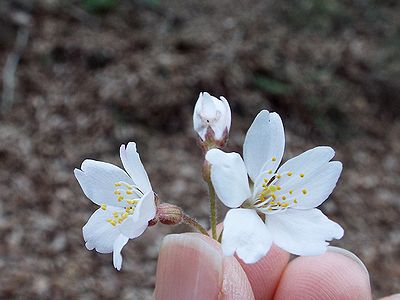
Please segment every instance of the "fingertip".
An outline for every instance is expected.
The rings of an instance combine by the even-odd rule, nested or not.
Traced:
[[[174,299],[213,299],[219,292],[223,277],[223,259],[219,251],[209,243],[194,234],[185,233],[187,234],[173,234],[165,237],[161,247],[157,265],[156,280],[155,299],[161,299],[165,300]]]
[[[156,280],[155,299],[169,300],[170,299],[223,299],[225,300],[254,299],[250,284],[243,270],[237,260],[233,257],[227,257],[223,256],[219,243],[203,235],[190,233],[168,235],[164,239],[160,251],[157,267]]]
[[[366,300],[371,299],[371,292],[368,273],[361,267],[359,263],[350,256],[335,252],[328,252],[319,256],[299,257],[290,262],[284,272],[278,286],[274,299],[327,299],[331,300],[362,299]]]
[[[280,278],[284,270],[288,263],[290,258],[290,254],[277,246],[273,244],[267,255],[255,264],[245,264],[242,260],[238,259],[242,267],[245,272],[250,283],[254,294],[255,299],[261,299],[265,300],[272,299]]]

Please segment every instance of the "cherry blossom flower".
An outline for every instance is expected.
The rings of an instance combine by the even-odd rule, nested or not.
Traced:
[[[200,138],[204,141],[208,138],[214,139],[217,141],[226,141],[227,139],[231,124],[231,110],[228,101],[222,95],[219,99],[206,92],[201,92],[194,108],[193,121],[195,131],[199,134]]]
[[[113,252],[113,264],[116,269],[120,271],[122,264],[122,259],[121,250],[129,240],[140,236],[148,226],[148,222],[155,217],[156,211],[153,191],[149,179],[138,154],[136,150],[136,144],[132,142],[120,147],[120,157],[123,165],[126,171],[112,164],[88,159],[82,163],[81,170],[75,168],[74,173],[85,195],[93,202],[100,206],[89,219],[83,229],[83,236],[85,241],[85,245],[88,250],[95,250],[100,253],[109,253]]]
[[[226,153],[218,149],[209,150],[206,155],[206,159],[211,165],[211,179],[220,200],[227,206],[234,209],[229,210],[224,221],[224,229],[222,239],[222,248],[225,255],[232,255],[236,252],[239,257],[246,263],[254,263],[264,256],[270,249],[272,242],[288,252],[298,255],[318,255],[325,252],[329,241],[343,237],[342,227],[330,220],[316,207],[326,200],[333,190],[342,170],[342,164],[337,161],[330,161],[334,155],[334,150],[329,147],[317,147],[307,151],[279,166],[283,156],[285,142],[283,125],[279,115],[265,110],[258,114],[247,133],[243,148],[243,160],[238,153]],[[248,175],[251,180],[249,184]]]

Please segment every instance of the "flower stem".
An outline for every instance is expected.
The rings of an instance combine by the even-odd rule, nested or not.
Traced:
[[[209,192],[210,196],[210,216],[211,222],[212,238],[215,240],[217,240],[217,232],[216,227],[217,223],[216,216],[216,197],[214,188],[211,182],[211,180],[210,180],[206,183],[208,183]]]
[[[209,235],[206,229],[201,225],[193,218],[185,214],[183,214],[183,223],[184,223],[191,226],[197,230],[201,233],[207,236],[209,236]]]

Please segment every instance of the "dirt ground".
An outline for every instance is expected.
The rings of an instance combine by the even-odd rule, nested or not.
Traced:
[[[284,120],[287,138],[286,160],[316,145],[330,145],[337,150],[336,158],[344,163],[344,172],[331,198],[321,208],[326,214],[345,228],[345,237],[334,244],[351,250],[363,260],[370,272],[374,297],[400,292],[400,118],[400,2],[394,1],[281,0],[222,1],[121,1],[101,11],[90,1],[32,0],[0,1],[0,64],[3,74],[0,130],[0,299],[150,299],[154,288],[156,260],[162,238],[166,233],[187,231],[186,226],[170,227],[158,225],[124,248],[123,271],[118,273],[112,266],[112,256],[86,251],[80,230],[96,207],[83,194],[72,171],[87,157],[119,164],[118,152],[120,144],[135,140],[154,188],[163,200],[178,204],[206,225],[208,212],[207,191],[201,179],[201,152],[196,146],[191,121],[193,106],[200,90],[228,97],[234,114],[228,151],[240,151],[245,133],[255,115],[263,108],[279,112]],[[19,56],[21,56],[14,75],[11,60]],[[25,46],[22,37],[28,38]]]

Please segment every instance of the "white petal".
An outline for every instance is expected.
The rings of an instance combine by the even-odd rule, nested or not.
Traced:
[[[135,238],[141,235],[147,229],[148,225],[148,221],[141,219],[137,221],[134,221],[134,219],[132,215],[131,215],[126,219],[118,226],[121,233],[131,239]]]
[[[247,264],[254,263],[266,255],[270,248],[272,243],[272,238],[270,233],[261,219],[257,214],[255,210],[238,208],[240,209],[230,209],[226,215],[224,222],[224,229],[222,239],[222,250],[226,256],[233,255],[235,251],[239,257]]]
[[[325,166],[334,156],[335,154],[334,150],[330,147],[324,146],[320,146],[312,149],[308,150],[297,156],[291,159],[286,162],[278,169],[277,174],[281,174],[282,176],[279,180],[279,184],[282,186],[293,182],[302,181],[306,180],[312,177],[320,168]],[[291,176],[286,175],[290,172],[294,174]],[[302,173],[305,177],[299,177]]]
[[[106,210],[99,209],[94,212],[85,225],[82,230],[84,239],[86,243],[86,247],[90,250],[96,249],[97,252],[104,253],[111,253],[113,250],[113,246],[114,242],[121,232],[118,229],[118,225],[116,226],[111,225],[110,223],[106,221],[109,218],[113,218],[112,212],[124,212],[124,210],[118,207],[112,207],[108,206]]]
[[[298,209],[310,209],[318,206],[326,200],[332,192],[336,185],[342,170],[342,162],[334,161],[328,163],[315,175],[303,182],[299,181],[295,184],[285,185],[277,196],[285,194],[288,199],[292,198],[297,200],[297,204],[292,207]],[[289,193],[290,189],[293,191],[291,195]],[[302,192],[306,192],[306,195]]]
[[[275,171],[281,162],[284,150],[285,141],[283,124],[280,116],[276,113],[270,113],[265,109],[258,114],[247,132],[243,148],[243,154],[248,173],[253,182],[256,182],[257,178],[261,172],[270,170]]]
[[[212,126],[213,131],[214,130],[216,140],[220,140],[223,136],[225,129],[229,132],[231,124],[231,112],[229,104],[226,98],[220,96],[220,100],[214,97],[213,98],[214,102],[217,110],[220,115],[220,119]]]
[[[145,194],[152,190],[150,182],[147,174],[141,161],[138,153],[136,149],[136,144],[133,142],[129,142],[125,149],[125,145],[121,145],[120,150],[120,156],[124,167],[134,182],[142,191]]]
[[[154,218],[156,213],[156,209],[154,201],[154,193],[150,192],[142,197],[138,204],[135,208],[133,215],[131,215],[125,220],[120,224],[119,228],[121,232],[126,236],[130,238],[135,238],[141,235],[145,231],[148,226],[148,221]]]
[[[318,209],[304,210],[287,209],[286,211],[267,216],[266,224],[272,234],[274,243],[283,249],[291,253],[298,255],[319,255],[325,252],[329,243],[326,241],[330,241],[333,239],[340,239],[343,235],[344,232],[341,226],[330,220]]]
[[[232,208],[240,206],[251,195],[248,180],[246,169],[243,161],[239,154],[235,153],[226,153],[218,149],[210,149],[206,155],[206,159],[211,165],[211,180],[217,195],[222,202],[227,206]]]
[[[120,234],[114,242],[113,247],[113,264],[115,268],[119,271],[121,270],[122,264],[122,258],[121,251],[124,246],[125,246],[129,239],[122,234]]]
[[[103,204],[103,203],[116,206],[123,206],[123,203],[119,203],[117,200],[117,195],[114,194],[115,188],[115,183],[121,181],[131,184],[133,183],[130,177],[120,168],[114,165],[108,163],[92,160],[86,160],[82,163],[81,170],[75,168],[74,173],[83,191],[87,197],[95,203],[99,205]]]

